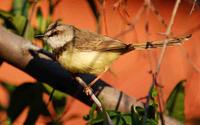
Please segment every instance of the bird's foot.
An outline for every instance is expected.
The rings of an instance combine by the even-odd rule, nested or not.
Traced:
[[[91,96],[92,92],[92,88],[88,86],[84,88],[84,91],[87,96]]]

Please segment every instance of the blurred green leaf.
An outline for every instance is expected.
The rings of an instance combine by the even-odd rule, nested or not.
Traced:
[[[122,118],[126,125],[127,124],[131,124],[132,122],[131,114],[126,114],[122,116]]]
[[[184,122],[184,85],[185,81],[180,81],[173,90],[170,95],[168,99],[167,100],[166,109],[168,113],[169,116],[173,117],[178,120]]]
[[[93,104],[89,112],[89,118],[93,119],[95,116],[95,111],[97,106],[94,104]]]
[[[43,15],[40,7],[38,7],[37,10],[37,16],[36,14],[37,20],[37,25],[38,23],[37,32],[38,30],[37,34],[39,34],[44,33],[48,25],[48,20],[45,19]]]
[[[60,91],[55,90],[52,97],[52,100],[49,101],[52,101],[53,106],[57,114],[57,115],[61,115],[63,113],[66,106],[66,101],[67,97],[66,99],[67,95],[66,94]],[[43,86],[46,93],[50,95],[52,92],[53,88],[47,84],[43,83],[42,82],[42,86]]]
[[[12,6],[12,8],[11,13],[15,15],[21,15],[27,17],[28,17],[28,11],[29,13],[28,9],[30,8],[30,4],[29,0],[14,0]]]
[[[24,36],[24,38],[31,40],[33,39],[35,34],[34,31],[33,27],[29,24],[27,24],[27,29],[23,36]]]
[[[54,10],[58,4],[59,4],[61,0],[49,0],[49,14],[52,15],[54,11]]]
[[[152,90],[151,97],[154,97],[152,98],[157,97],[158,93],[157,89],[154,87]]]
[[[12,15],[11,13],[1,10],[0,11],[0,17],[2,17],[5,21],[6,19],[5,24],[7,27],[8,28],[13,30],[19,35],[23,35],[23,33],[25,29],[24,29],[26,25],[27,21],[27,18],[25,16],[19,15]],[[24,35],[24,37],[30,40],[34,38],[34,30],[29,24],[28,27],[27,31]]]
[[[66,99],[67,101],[66,97],[61,98],[57,98],[59,99],[53,97],[52,101],[53,105],[54,108],[58,116],[61,115],[62,115],[62,113],[66,110],[64,110],[66,106]]]
[[[27,20],[26,17],[25,17],[21,15],[15,15],[17,16],[12,16],[9,21],[13,24],[18,32],[19,35],[22,35],[26,21]]]
[[[131,112],[125,113],[113,110],[107,110],[107,112],[109,115],[111,119],[113,124],[116,125],[141,125],[143,120],[144,110],[143,108],[139,107],[135,107],[135,110],[132,105]],[[91,125],[97,125],[108,124],[106,123],[105,122],[106,118],[105,117],[105,113],[101,112],[98,112],[93,109],[96,109],[92,107],[88,115],[86,117],[85,115],[85,120],[86,120],[89,122],[86,124]],[[158,117],[155,117],[155,110],[151,110],[154,109],[155,109],[155,107],[150,105],[149,108],[148,114],[147,116],[147,120],[145,125],[157,125],[158,123]]]
[[[142,124],[142,121],[139,119],[143,118],[138,116],[140,115],[137,113],[139,111],[135,112],[134,110],[134,106],[132,106],[131,109],[131,121],[132,125],[134,125],[132,124],[138,125]],[[136,109],[137,111],[137,108]],[[141,107],[141,109],[142,109],[142,108]],[[144,109],[143,108],[143,110],[144,110]]]
[[[67,96],[66,93],[64,93],[60,91],[55,90],[54,94],[53,95],[54,98],[58,99],[62,99],[62,98]],[[52,92],[53,88],[47,84],[46,83],[42,83],[42,84],[44,88],[46,93],[50,94]]]
[[[28,115],[26,119],[24,124],[34,124],[37,119],[38,118],[40,114],[47,116],[51,115],[50,114],[44,102],[43,101],[42,96],[43,90],[40,84],[26,83],[24,83],[16,88],[15,91],[11,94],[10,103],[7,112],[8,112],[8,116],[11,120],[13,122],[22,112],[26,107],[29,107],[29,110]]]
[[[105,109],[103,107],[103,113],[102,111],[104,121],[104,125],[114,125],[109,115]]]
[[[9,84],[5,82],[1,82],[1,84],[0,82],[1,86],[3,86],[9,93],[10,95],[16,88],[16,86],[14,85]]]

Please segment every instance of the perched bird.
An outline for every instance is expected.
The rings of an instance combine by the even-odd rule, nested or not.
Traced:
[[[65,68],[69,71],[73,73],[87,73],[91,74],[98,75],[105,71],[109,68],[113,61],[117,59],[119,56],[129,52],[133,50],[143,50],[151,48],[157,48],[163,46],[163,40],[143,43],[133,44],[126,44],[119,40],[114,39],[110,37],[101,35],[91,32],[85,30],[79,29],[71,25],[64,24],[56,22],[51,24],[43,35],[38,35],[37,37],[41,38],[49,44],[52,49],[57,61]],[[182,43],[184,41],[189,39],[192,35],[185,35],[183,36],[166,39],[168,42],[167,46],[171,46]]]

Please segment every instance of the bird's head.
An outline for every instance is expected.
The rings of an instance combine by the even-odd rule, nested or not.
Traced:
[[[36,39],[37,38],[41,39],[48,43],[52,49],[55,49],[63,46],[67,43],[72,41],[74,37],[74,27],[72,25],[68,25],[62,24],[59,22],[57,21],[49,25],[45,33],[41,35],[36,35]]]

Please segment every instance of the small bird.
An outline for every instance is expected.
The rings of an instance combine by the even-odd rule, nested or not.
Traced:
[[[163,41],[167,40],[168,42],[167,46],[171,46],[179,44],[188,39],[192,36],[190,35],[186,35],[178,37],[171,38],[159,41],[155,41],[143,43],[133,44],[126,44],[119,40],[114,39],[110,37],[91,32],[85,30],[79,29],[71,25],[63,24],[59,22],[54,22],[48,26],[46,32],[42,35],[38,35],[37,38],[41,38],[49,44],[52,49],[54,55],[55,55],[56,59],[64,68],[73,73],[86,73],[96,75],[98,75],[108,70],[113,61],[117,59],[121,55],[125,54],[133,50],[143,50],[151,48],[157,48],[163,46]]]

